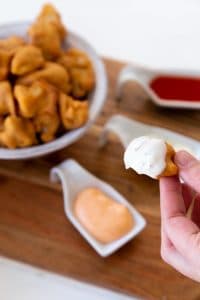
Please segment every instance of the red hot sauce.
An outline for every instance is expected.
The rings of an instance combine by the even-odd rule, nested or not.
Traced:
[[[200,101],[200,78],[195,78],[172,76],[158,76],[153,79],[150,83],[151,88],[160,98],[171,101],[175,100],[192,101]]]

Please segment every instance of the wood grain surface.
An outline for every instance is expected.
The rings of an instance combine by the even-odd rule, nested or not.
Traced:
[[[123,154],[123,149],[116,137],[111,137],[108,145],[102,149],[98,149],[97,141],[103,125],[110,116],[119,113],[143,122],[160,126],[171,129],[200,140],[199,126],[200,120],[200,111],[173,110],[157,108],[147,97],[143,90],[135,83],[128,83],[124,88],[123,99],[119,105],[114,102],[116,78],[123,64],[106,59],[105,63],[107,68],[109,80],[108,98],[103,111],[96,124],[82,139],[66,149],[40,159],[23,161],[0,161],[0,254],[21,261],[61,274],[119,291],[146,299],[161,299],[166,300],[171,299],[194,300],[200,299],[200,285],[184,277],[163,262],[160,257],[160,220],[158,182],[144,176],[139,176],[132,172],[125,171],[122,160]],[[101,258],[95,252],[71,225],[64,215],[62,195],[60,185],[49,183],[49,169],[66,158],[73,158],[97,176],[113,185],[120,192],[144,215],[148,223],[146,229],[137,237],[126,245],[120,250],[108,258]]]

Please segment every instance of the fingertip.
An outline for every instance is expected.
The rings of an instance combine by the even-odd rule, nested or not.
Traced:
[[[178,151],[175,157],[175,162],[177,165],[179,169],[179,175],[183,180],[183,181],[197,192],[200,192],[200,161],[187,152],[185,151]]]
[[[174,160],[176,165],[180,168],[188,167],[189,166],[195,161],[197,160],[188,152],[183,150],[180,151],[178,151],[175,155]]]

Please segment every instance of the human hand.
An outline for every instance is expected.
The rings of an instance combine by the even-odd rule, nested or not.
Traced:
[[[179,175],[183,180],[185,184],[181,184],[178,177],[164,177],[160,179],[160,189],[161,211],[161,255],[164,261],[186,276],[196,281],[200,282],[200,161],[198,161],[188,153],[184,151],[179,151],[175,157],[175,162],[179,168]],[[191,217],[187,216],[187,211],[193,201],[193,207]]]

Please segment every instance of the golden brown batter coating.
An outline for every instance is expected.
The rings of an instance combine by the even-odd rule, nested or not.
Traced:
[[[57,111],[56,104],[57,106],[58,93],[56,89],[52,86],[44,81],[40,80],[41,81],[35,81],[31,86],[15,85],[14,92],[15,97],[18,103],[19,109],[19,114],[24,117],[26,118],[30,118],[35,116],[36,114],[41,113],[53,113]]]
[[[34,127],[31,121],[20,117],[14,116],[8,116],[5,120],[4,122],[2,131],[0,131],[0,144],[7,147],[11,149],[20,148],[31,146],[37,143]]]
[[[20,37],[15,36],[11,36],[11,37],[3,39],[0,40],[0,80],[6,80],[10,71],[10,65],[13,54],[14,55],[18,48],[25,44],[25,41]]]
[[[33,120],[36,130],[40,135],[40,137],[43,142],[48,142],[54,139],[57,131],[60,124],[60,119],[58,113],[58,106],[57,108],[59,94],[57,90],[52,86],[44,81],[39,81],[38,84],[42,91],[42,94],[39,101],[38,102],[38,107],[37,112]]]
[[[64,41],[67,36],[67,31],[62,22],[61,17],[57,10],[50,4],[45,4],[34,22],[28,30],[29,42],[23,38],[15,35],[0,40],[0,130],[1,134],[0,141],[1,145],[9,148],[26,147],[34,144],[38,142],[49,142],[61,134],[66,131],[81,127],[87,122],[89,114],[88,101],[78,101],[87,99],[89,93],[94,86],[95,81],[93,67],[87,54],[80,50],[73,48],[67,50],[63,49]],[[27,130],[22,128],[27,125]]]
[[[14,97],[13,99],[12,89],[11,85],[9,81],[1,81],[0,84],[0,116],[5,116],[3,115],[11,114],[12,115],[16,113],[15,106]]]
[[[51,62],[46,62],[44,68],[18,78],[17,80],[17,84],[30,85],[35,81],[38,80],[42,79],[53,85],[62,91],[66,93],[68,93],[69,92],[71,88],[69,80],[69,76],[65,68],[55,63]]]
[[[41,90],[37,88],[37,80],[33,85],[29,87],[21,85],[15,85],[14,90],[14,95],[18,104],[19,109],[19,113],[22,117],[26,118],[30,118],[34,116],[36,113],[38,106],[38,99],[40,99],[41,94]]]
[[[58,102],[58,91],[51,85],[44,81],[40,80],[35,82],[29,87],[21,85],[16,85],[14,90],[15,96],[18,102],[19,108],[19,113],[24,117],[33,117],[33,122],[35,126],[36,132],[40,134],[40,137],[43,142],[47,142],[55,138],[55,135],[58,129],[60,123],[57,106]]]
[[[178,169],[174,162],[175,151],[171,145],[167,143],[166,144],[167,149],[166,156],[166,167],[164,171],[160,174],[159,178],[162,177],[174,176],[178,174]]]
[[[45,23],[43,24],[39,23],[35,23],[29,30],[29,35],[31,36],[31,40],[32,44],[38,47],[42,50],[44,57],[48,60],[54,59],[60,55],[61,55],[62,51],[61,43],[60,38],[56,29],[52,24]]]
[[[57,131],[60,124],[60,122],[59,117],[57,113],[53,114],[44,113],[42,114],[37,114],[33,120],[36,130],[40,135],[41,140],[44,142],[48,142],[54,139],[55,139],[55,135]]]
[[[59,33],[61,40],[65,38],[67,33],[67,31],[65,27],[62,22],[61,17],[57,10],[50,4],[45,4],[42,9],[37,19],[37,21],[44,21],[42,22],[53,24],[57,29],[57,30]]]
[[[86,101],[79,101],[75,100],[71,97],[62,93],[61,94],[59,100],[59,110],[63,126],[68,130],[78,128],[82,126],[87,122],[88,118],[88,102]]]
[[[0,49],[0,81],[3,80],[7,79],[10,69],[10,64],[12,56],[6,51]]]
[[[71,92],[72,95],[76,98],[82,98],[88,95],[89,92],[93,89],[95,81],[93,68],[91,63],[87,55],[87,54],[80,50],[75,48],[71,48],[63,55],[57,60],[59,64],[63,65],[69,73],[72,87]]]
[[[16,52],[12,60],[11,65],[11,72],[16,75],[24,75],[24,74],[32,72],[39,68],[43,66],[45,62],[44,58],[40,49],[32,45],[27,45],[20,47]]]
[[[62,52],[62,42],[66,34],[66,30],[64,26],[61,21],[60,15],[55,9],[54,7],[47,3],[43,8],[40,14],[33,25],[29,29],[28,33],[31,38],[31,42],[35,45],[42,49],[44,55],[46,59],[53,59],[59,56]]]
[[[0,49],[8,52],[10,55],[14,55],[18,48],[24,45],[25,45],[25,41],[22,37],[16,36],[11,36],[9,37],[4,39],[0,39]]]

